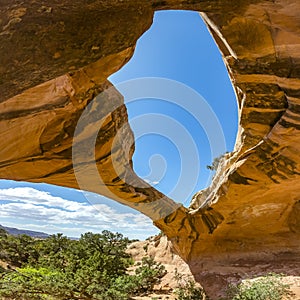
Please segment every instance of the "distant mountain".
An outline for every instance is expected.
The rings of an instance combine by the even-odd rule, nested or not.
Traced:
[[[12,235],[20,235],[24,234],[32,237],[39,238],[45,238],[49,237],[49,235],[43,232],[33,231],[29,230],[25,230],[9,227],[4,226],[0,225],[0,229],[3,229],[8,233]]]

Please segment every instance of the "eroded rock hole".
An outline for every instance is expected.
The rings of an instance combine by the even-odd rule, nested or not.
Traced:
[[[134,56],[123,68],[109,78],[116,87],[124,96],[128,112],[130,125],[135,135],[135,153],[133,157],[134,169],[139,176],[159,190],[173,199],[188,205],[192,195],[210,184],[214,170],[209,170],[205,167],[211,164],[215,158],[233,150],[238,126],[237,103],[229,77],[220,52],[199,13],[190,11],[161,11],[155,13],[153,25],[138,41]]]

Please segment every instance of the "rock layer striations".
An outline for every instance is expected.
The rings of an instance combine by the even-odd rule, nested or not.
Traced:
[[[2,1],[0,6],[0,126],[2,145],[0,152],[0,178],[50,183],[79,189],[78,178],[88,177],[94,165],[102,178],[101,183],[91,180],[83,184],[85,189],[105,195],[138,209],[153,219],[155,224],[164,231],[177,251],[189,264],[194,275],[211,294],[216,295],[216,289],[232,280],[270,271],[288,272],[296,275],[300,270],[300,217],[300,155],[300,3],[296,0],[259,1],[255,0],[182,1],[178,0],[154,1],[63,1],[25,1]],[[192,9],[201,13],[222,53],[236,92],[240,115],[239,132],[234,152],[227,155],[221,162],[211,187],[195,195],[190,208],[182,207],[138,178],[133,172],[131,159],[134,149],[134,138],[130,129],[122,97],[107,80],[108,76],[123,66],[133,54],[135,43],[142,33],[150,27],[154,11],[163,9]],[[89,108],[93,114],[86,126],[74,140],[84,151],[78,154],[83,161],[74,166],[72,159],[72,145],[77,123],[82,113],[98,94],[106,95]],[[94,149],[87,147],[95,134]],[[90,161],[89,151],[95,159]]]

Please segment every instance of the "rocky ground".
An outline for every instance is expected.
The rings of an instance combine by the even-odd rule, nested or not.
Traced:
[[[283,282],[291,285],[291,290],[295,295],[293,297],[294,300],[300,300],[300,276],[285,276]]]
[[[178,284],[175,278],[176,271],[183,276],[183,280],[188,280],[193,278],[189,267],[174,251],[171,244],[165,236],[157,236],[148,238],[146,241],[138,241],[134,242],[129,246],[128,251],[136,262],[141,261],[143,257],[148,255],[165,266],[167,273],[162,279],[161,283],[155,287],[155,292],[147,295],[135,297],[134,300],[175,300],[177,296],[173,293]],[[289,284],[294,295],[291,299],[296,300],[300,300],[300,276],[283,276],[283,283]]]
[[[183,280],[187,280],[192,279],[192,275],[190,270],[188,266],[174,251],[171,244],[165,236],[154,236],[156,237],[151,237],[145,241],[139,241],[132,243],[129,247],[128,251],[133,257],[136,262],[141,261],[144,256],[148,256],[153,257],[155,261],[159,262],[165,266],[167,273],[162,279],[161,283],[155,287],[155,293],[143,296],[133,298],[137,300],[148,299],[175,300],[176,298],[173,292],[177,288],[177,283],[175,279],[176,272],[183,276]]]

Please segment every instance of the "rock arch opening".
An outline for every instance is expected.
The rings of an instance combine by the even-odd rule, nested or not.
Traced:
[[[206,166],[211,164],[214,158],[233,150],[238,126],[237,102],[228,73],[219,49],[199,13],[194,11],[181,11],[168,10],[155,13],[153,23],[148,31],[138,40],[134,54],[128,63],[108,78],[123,95],[129,116],[129,122],[135,135],[135,151],[133,158],[135,172],[158,189],[175,200],[188,206],[193,195],[210,184],[213,172],[209,171]],[[132,89],[141,89],[140,83],[133,82],[145,77],[149,78],[149,85],[154,84],[150,82],[152,77],[157,77],[157,85],[161,77],[161,83],[155,100],[153,91],[147,94],[146,81],[144,87],[145,93],[137,93],[141,98],[132,100]],[[181,104],[174,98],[173,89],[185,100]],[[178,82],[171,87],[164,80],[165,78]],[[199,97],[190,95],[188,88],[195,90]],[[118,85],[130,79],[130,84]],[[210,126],[216,128],[214,132],[207,129]],[[186,84],[186,90],[179,85]],[[210,122],[200,115],[206,115]],[[192,102],[186,106],[184,102]]]

